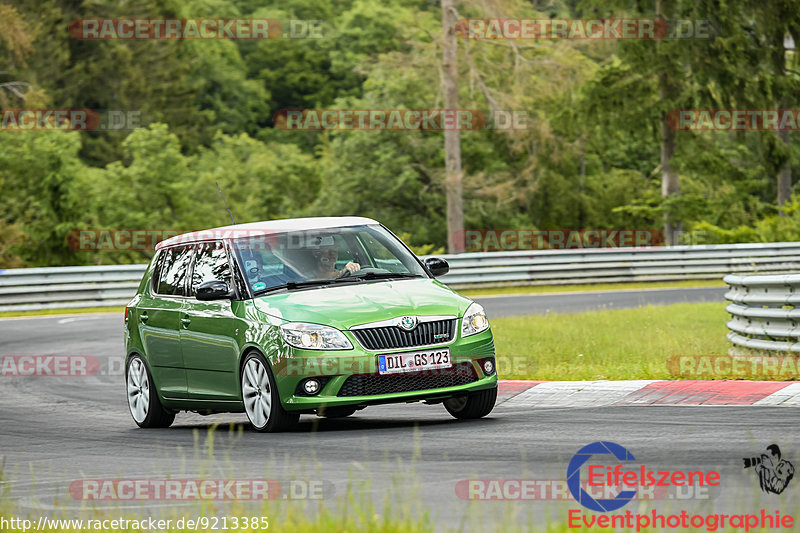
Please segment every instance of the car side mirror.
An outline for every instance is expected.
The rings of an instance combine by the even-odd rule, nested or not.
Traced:
[[[430,257],[425,259],[424,264],[435,278],[436,277],[443,276],[449,272],[449,264],[445,259],[436,257]]]
[[[198,286],[196,292],[196,299],[202,301],[210,301],[228,299],[232,297],[232,294],[228,286],[225,282],[218,280],[213,280],[202,283]]]

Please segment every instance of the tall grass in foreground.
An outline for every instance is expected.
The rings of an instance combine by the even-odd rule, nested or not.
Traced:
[[[269,517],[269,526],[265,529],[238,528],[221,530],[242,533],[277,531],[291,533],[410,533],[437,532],[458,533],[470,531],[516,533],[562,533],[566,531],[585,533],[631,532],[648,533],[665,530],[656,528],[643,528],[638,531],[634,528],[569,528],[567,522],[543,520],[520,523],[520,512],[495,513],[495,520],[463,521],[459,524],[436,524],[426,516],[392,516],[392,512],[380,513],[377,508],[349,495],[347,499],[336,508],[324,508],[314,512],[291,509],[286,513],[276,516],[272,507],[266,504],[260,515]],[[131,513],[110,512],[106,513],[97,512],[83,519],[108,520],[123,518],[134,519],[144,518]],[[86,533],[99,531],[94,528],[54,527],[43,530],[50,533]],[[677,531],[716,531],[720,533],[741,533],[745,529],[729,527],[714,529],[690,528],[669,529]],[[183,533],[212,530],[200,528],[179,528],[171,526],[157,533]],[[150,530],[126,529],[110,527],[101,530],[108,533],[129,533]],[[253,516],[254,512],[233,508],[227,516]],[[6,502],[0,499],[0,517],[18,517],[6,511]],[[785,529],[751,528],[750,532],[780,531]],[[20,529],[4,529],[4,533],[23,531]],[[35,524],[39,516],[29,515],[30,520]],[[587,511],[586,517],[600,516]],[[197,517],[199,512],[186,514],[190,517]],[[66,519],[67,513],[58,513]]]
[[[162,508],[149,511],[131,509],[127,503],[115,509],[96,510],[89,507],[75,508],[75,502],[59,500],[40,509],[20,509],[6,483],[0,484],[0,518],[29,518],[35,525],[42,514],[51,519],[111,520],[116,519],[141,520],[149,517],[171,519],[173,524],[180,518],[217,517],[268,517],[269,526],[265,529],[248,527],[223,530],[241,533],[275,531],[291,533],[352,533],[483,532],[501,532],[558,533],[569,531],[584,533],[608,533],[611,529],[589,528],[568,529],[567,509],[581,509],[577,503],[565,502],[521,501],[515,502],[442,500],[442,504],[460,512],[456,520],[446,521],[434,516],[437,510],[423,504],[420,483],[415,470],[421,465],[419,435],[415,433],[414,451],[409,459],[387,459],[396,467],[389,488],[382,492],[375,491],[371,485],[372,475],[367,467],[360,468],[357,476],[352,468],[344,488],[331,498],[316,501],[276,499],[250,505],[234,502],[199,502],[187,507]],[[195,444],[191,456],[205,458],[206,463],[194,467],[195,477],[212,478],[225,475],[232,476],[232,472],[220,472],[220,460],[225,461],[226,452],[242,438],[241,426],[229,428],[227,435],[213,426],[207,431],[195,430]],[[759,494],[746,489],[726,496],[737,499],[733,508],[752,513],[761,507],[794,512],[796,506],[790,494],[766,500]],[[686,508],[690,513],[705,514],[715,512],[713,499],[691,502],[662,502],[668,507],[659,511],[677,513]],[[98,532],[98,528],[80,527],[50,527],[36,533],[79,533]],[[644,500],[629,506],[631,512],[648,513],[653,506]],[[182,533],[192,531],[209,531],[202,528],[179,528],[174,526],[159,530],[159,533]],[[133,533],[141,530],[132,528],[109,527],[101,530],[110,533]],[[557,506],[553,513],[542,513],[542,505]],[[742,529],[721,528],[715,531],[731,533]],[[6,479],[0,462],[0,483]],[[639,530],[643,533],[663,530],[649,528]],[[446,483],[441,485],[442,490],[453,490]],[[587,517],[601,516],[584,510]],[[632,529],[614,529],[613,531],[636,531]],[[10,533],[22,530],[5,528]],[[693,528],[687,531],[707,531]],[[273,466],[265,465],[266,472]]]
[[[498,363],[498,374],[501,379],[580,380],[676,379],[668,372],[667,361],[670,356],[685,355],[716,355],[727,354],[729,346],[726,336],[726,323],[729,319],[724,303],[693,303],[614,310],[593,311],[570,314],[552,314],[490,319],[494,333]]]

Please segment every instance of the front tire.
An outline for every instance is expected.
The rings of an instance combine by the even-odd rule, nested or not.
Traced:
[[[261,432],[278,432],[289,428],[299,422],[299,414],[288,412],[282,407],[276,384],[269,366],[266,360],[260,353],[252,352],[246,356],[243,363],[241,380],[242,390],[242,398],[249,421],[255,430]]]
[[[493,409],[495,405],[497,396],[497,387],[489,389],[485,389],[471,395],[452,398],[444,401],[444,405],[448,412],[454,417],[458,419],[475,419],[483,417],[489,414]]]
[[[150,372],[141,356],[135,355],[129,359],[126,371],[127,392],[129,409],[134,420],[139,427],[146,428],[165,428],[170,426],[175,418],[175,413],[165,409],[161,403]]]

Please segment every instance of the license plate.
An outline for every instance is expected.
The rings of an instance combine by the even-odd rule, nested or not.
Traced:
[[[378,362],[379,374],[390,374],[412,372],[423,370],[451,368],[452,363],[448,347],[440,349],[403,353],[379,355]]]

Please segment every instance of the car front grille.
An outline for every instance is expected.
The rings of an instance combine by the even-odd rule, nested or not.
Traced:
[[[388,326],[369,328],[352,329],[351,331],[361,345],[368,350],[379,350],[416,347],[447,343],[451,341],[454,337],[456,325],[456,319],[446,319],[419,323],[415,328],[410,331],[405,330],[397,326]]]
[[[442,369],[386,375],[374,374],[367,374],[353,375],[347,378],[337,394],[341,397],[364,396],[408,392],[443,388],[468,384],[477,381],[477,376],[471,362],[459,363],[448,369]]]

